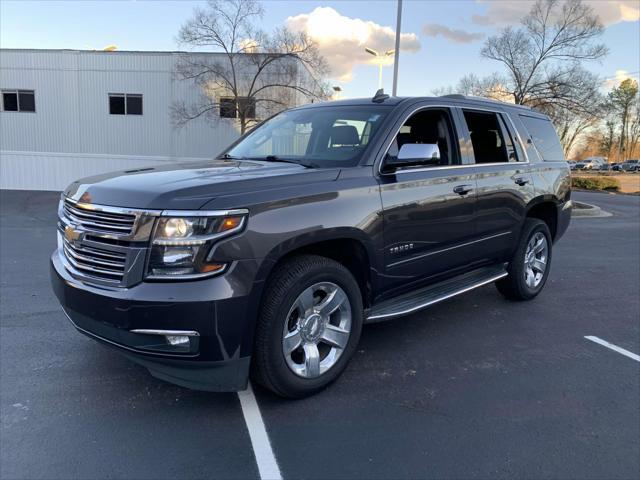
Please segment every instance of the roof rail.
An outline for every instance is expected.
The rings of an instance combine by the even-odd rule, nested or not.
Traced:
[[[377,90],[373,98],[372,97],[372,102],[377,103],[381,103],[385,101],[385,100],[389,98],[389,95],[384,93],[384,91],[381,87],[381,89]]]
[[[445,95],[442,95],[441,98],[450,98],[462,100],[479,101],[501,104],[525,109],[532,110],[532,107],[528,106],[529,105],[514,104],[491,98],[475,96],[459,94],[449,94]]]

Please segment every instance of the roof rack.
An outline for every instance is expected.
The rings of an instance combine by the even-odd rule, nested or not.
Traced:
[[[385,94],[383,89],[382,88],[378,90],[377,90],[373,98],[372,97],[372,102],[377,103],[381,103],[385,101],[386,99],[390,98],[388,94]]]

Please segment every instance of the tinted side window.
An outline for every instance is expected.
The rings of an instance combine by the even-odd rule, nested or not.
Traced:
[[[452,122],[448,111],[435,109],[426,109],[414,114],[404,123],[396,137],[390,146],[387,155],[396,158],[401,147],[406,144],[437,144],[440,154],[440,156],[437,162],[422,165],[422,167],[434,166],[442,166],[459,164],[458,155],[455,138],[453,131]]]
[[[475,163],[486,163],[509,162],[510,154],[497,113],[464,110],[464,117],[469,131],[474,153]],[[510,137],[509,141],[513,152],[513,147]]]
[[[519,116],[536,148],[544,161],[564,161],[564,153],[554,128],[551,122],[547,120],[523,115]]]

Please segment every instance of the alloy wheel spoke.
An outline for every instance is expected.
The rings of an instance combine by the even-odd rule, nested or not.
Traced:
[[[536,270],[542,273],[545,271],[546,267],[546,263],[544,260],[540,259],[534,258],[531,263],[531,267],[535,270]]]
[[[320,357],[318,348],[316,344],[308,343],[303,346],[305,356],[304,363],[307,377],[316,377],[320,375]]]
[[[334,291],[330,292],[324,300],[319,304],[315,307],[324,315],[327,316],[331,315],[334,311],[338,309],[347,298],[344,292],[340,289],[335,289]]]
[[[288,355],[290,354],[300,346],[302,342],[299,330],[297,329],[291,332],[290,332],[284,337],[283,342],[283,348],[284,352]]]
[[[531,267],[527,267],[526,272],[526,278],[525,280],[528,286],[533,287],[535,286],[535,276],[533,271]]]
[[[546,246],[546,242],[543,236],[542,238],[538,239],[538,240],[533,248],[534,253],[537,254],[541,253],[545,248]]]
[[[303,291],[298,298],[297,301],[298,306],[300,307],[302,311],[300,315],[302,317],[306,316],[303,314],[313,308],[314,299],[313,292],[313,288],[310,287]]]
[[[344,349],[348,343],[350,332],[334,325],[328,324],[325,328],[321,338],[324,342],[332,346],[337,348]]]

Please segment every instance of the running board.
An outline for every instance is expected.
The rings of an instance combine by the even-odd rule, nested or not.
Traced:
[[[498,280],[508,275],[505,269],[506,265],[502,265],[482,268],[399,296],[379,303],[368,310],[365,323],[374,323],[410,314],[434,304]]]

